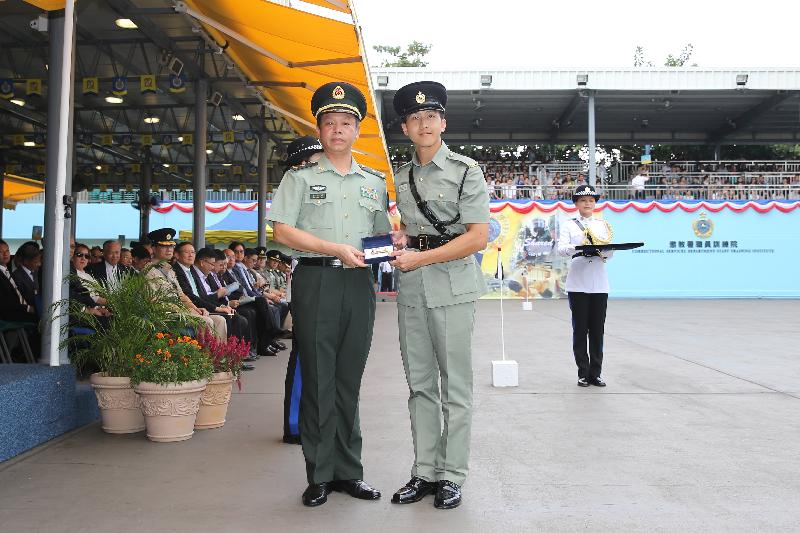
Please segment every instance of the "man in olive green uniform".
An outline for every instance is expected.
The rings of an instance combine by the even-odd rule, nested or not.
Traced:
[[[300,432],[309,486],[303,494],[302,502],[309,507],[324,504],[331,490],[344,491],[357,498],[375,500],[381,494],[362,480],[361,439],[358,409],[360,384],[371,342],[375,310],[375,299],[370,271],[365,265],[361,238],[391,232],[387,211],[386,185],[381,175],[356,163],[352,156],[352,145],[358,137],[360,122],[366,113],[366,99],[357,88],[343,81],[324,85],[315,91],[311,104],[324,154],[317,162],[294,168],[286,173],[273,200],[269,216],[273,223],[275,240],[298,251],[298,264],[293,275],[293,332],[299,345],[302,386],[300,414]]]
[[[442,510],[457,507],[461,501],[461,486],[467,477],[471,427],[472,387],[471,339],[473,329],[475,302],[485,290],[482,274],[473,254],[486,248],[488,234],[489,200],[482,170],[474,160],[451,151],[440,139],[446,125],[444,115],[447,96],[445,88],[437,82],[416,82],[401,88],[395,95],[394,108],[402,120],[402,129],[415,145],[413,160],[396,171],[395,182],[397,203],[405,233],[394,237],[396,246],[406,248],[395,252],[394,266],[400,270],[397,301],[401,352],[410,394],[408,402],[415,455],[410,481],[393,496],[393,503],[419,502],[425,495],[435,492],[434,505]]]

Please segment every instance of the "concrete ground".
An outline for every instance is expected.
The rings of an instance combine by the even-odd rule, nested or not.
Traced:
[[[410,506],[391,505],[390,495],[408,480],[412,454],[406,403],[407,392],[398,350],[395,303],[379,303],[375,337],[362,391],[365,479],[383,491],[383,500],[369,503],[334,493],[325,506],[309,510],[299,503],[305,483],[301,448],[280,443],[285,356],[257,362],[257,369],[245,375],[244,390],[233,398],[225,428],[196,433],[187,443],[152,444],[142,435],[108,436],[95,424],[0,466],[0,532],[103,532],[107,531],[188,532],[225,531],[235,532],[510,531],[800,531],[800,349],[797,344],[800,319],[797,301],[610,301],[606,338],[605,389],[576,387],[567,301],[535,301],[533,312],[523,312],[519,302],[506,303],[507,352],[520,366],[520,387],[512,389],[491,388],[491,360],[500,358],[498,302],[479,302],[474,343],[475,401],[470,478],[464,488],[465,504],[453,511],[434,510],[431,497]]]

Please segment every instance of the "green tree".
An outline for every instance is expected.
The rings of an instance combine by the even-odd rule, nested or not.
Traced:
[[[689,42],[676,57],[671,54],[669,54],[664,62],[664,66],[671,67],[679,67],[686,66],[693,53],[693,45]],[[643,46],[637,46],[634,53],[634,67],[655,67],[654,63],[646,58]],[[695,62],[690,66],[694,67],[698,66]]]
[[[433,46],[416,41],[412,41],[404,50],[399,46],[377,45],[372,48],[384,56],[380,66],[383,67],[425,67],[429,64],[424,58],[430,51]]]

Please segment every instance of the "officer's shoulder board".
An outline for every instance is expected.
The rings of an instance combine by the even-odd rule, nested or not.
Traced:
[[[302,170],[307,168],[311,168],[317,165],[319,163],[316,161],[312,162],[305,162],[301,164],[294,166],[290,167],[289,171],[297,171]]]
[[[479,166],[478,162],[467,156],[460,154],[456,152],[450,151],[447,156],[447,158],[465,164],[469,168],[474,168]]]
[[[364,165],[359,164],[359,166],[362,170],[366,172],[374,175],[380,178],[381,179],[385,180],[385,174],[377,170],[371,168]]]
[[[405,171],[409,168],[412,163],[412,161],[408,161],[397,168],[396,173],[399,173]]]

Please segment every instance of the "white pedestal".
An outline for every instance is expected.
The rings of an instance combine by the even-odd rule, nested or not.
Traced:
[[[494,387],[514,387],[518,386],[518,364],[516,361],[508,360],[500,360],[498,361],[492,361],[492,383]]]
[[[522,303],[522,307],[524,311],[532,311],[532,302],[530,301],[523,301]]]

